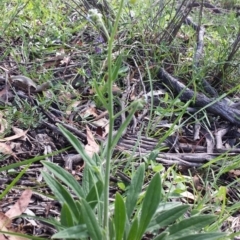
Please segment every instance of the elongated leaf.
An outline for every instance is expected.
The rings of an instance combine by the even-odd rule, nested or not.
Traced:
[[[47,161],[41,161],[44,166],[59,179],[74,191],[75,194],[80,198],[84,197],[84,194],[81,186],[71,174],[66,171],[66,170],[59,166],[51,162]]]
[[[124,202],[122,196],[118,193],[116,193],[115,204],[114,218],[115,228],[116,236],[116,240],[122,240],[123,238],[125,226],[126,218],[126,211]]]
[[[114,148],[117,144],[122,135],[122,134],[125,130],[132,119],[133,116],[137,110],[138,109],[142,106],[140,101],[142,100],[136,100],[136,101],[132,103],[131,107],[132,107],[129,112],[128,115],[125,120],[120,126],[120,127],[117,132],[113,139],[111,147]]]
[[[92,209],[88,203],[87,203],[85,199],[82,199],[82,211],[85,217],[85,221],[87,228],[89,234],[93,240],[99,240],[103,239],[102,232],[100,226],[99,226],[94,213]]]
[[[95,184],[94,176],[89,165],[85,165],[84,169],[83,170],[82,187],[83,191],[85,195],[86,196],[87,196],[92,188]]]
[[[168,232],[162,232],[162,233],[155,237],[153,240],[166,240],[169,238],[167,238],[169,234]]]
[[[115,239],[116,234],[115,233],[114,223],[112,218],[110,218],[109,221],[109,239]]]
[[[137,238],[136,239],[138,228],[138,218],[135,218],[135,219],[132,224],[128,235],[127,240],[136,240]]]
[[[87,231],[86,225],[79,225],[75,226],[65,229],[61,231],[60,231],[52,236],[53,239],[80,239],[89,237],[89,235]]]
[[[28,166],[24,166],[26,167],[14,178],[12,182],[8,185],[7,186],[0,195],[0,200],[4,198],[13,187],[19,180],[22,176],[27,170],[29,168],[30,164],[26,165]]]
[[[144,177],[144,173],[145,169],[144,164],[141,164],[135,173],[132,179],[131,184],[129,188],[127,193],[126,204],[126,209],[128,218],[129,220],[133,212],[137,202],[139,194],[141,191],[143,183]]]
[[[86,198],[87,203],[88,202],[92,209],[94,209],[94,208],[99,201],[103,191],[103,183],[100,181],[98,181],[92,188]]]
[[[63,125],[58,124],[59,129],[60,129],[63,134],[67,139],[70,143],[81,156],[86,163],[92,166],[94,166],[94,162],[93,162],[92,158],[89,157],[85,151],[85,150],[81,142],[69,131],[62,126]]]
[[[166,211],[158,213],[158,216],[150,223],[148,227],[148,231],[153,231],[153,230],[161,228],[169,225],[170,224],[171,224],[184,214],[189,208],[189,205],[181,205],[183,206],[178,206]]]
[[[176,240],[218,240],[220,238],[226,237],[226,233],[202,233],[198,234],[194,234],[186,236],[180,238],[176,238]],[[168,239],[171,240],[171,237]]]
[[[174,237],[177,238],[177,237],[189,235],[190,232],[193,231],[198,231],[202,229],[204,227],[212,223],[213,223],[216,218],[215,216],[211,215],[203,215],[199,216],[194,216],[187,219],[185,219],[180,222],[169,227],[167,230],[172,238]]]
[[[94,89],[95,89],[99,99],[100,99],[101,103],[103,104],[104,108],[108,110],[109,107],[107,101],[106,103],[106,99],[103,94],[103,93],[100,88],[97,82],[98,81],[93,81],[93,83]]]
[[[38,156],[31,159],[22,161],[8,165],[0,168],[0,172],[5,171],[11,169],[12,169],[25,165],[33,163],[37,161],[43,160],[44,159],[49,156],[53,156],[62,152],[66,151],[69,148],[64,148],[64,149],[52,152],[52,153],[41,156]]]
[[[44,179],[53,192],[57,199],[61,204],[62,206],[65,202],[67,204],[71,212],[74,217],[75,222],[77,222],[78,214],[77,208],[73,199],[68,191],[64,188],[62,184],[61,184],[55,179],[51,177],[48,173],[44,172],[42,172]]]
[[[79,213],[78,220],[78,224],[81,225],[85,224],[85,217],[82,211],[82,207],[81,204],[82,204],[79,200],[75,202],[77,208]]]
[[[74,226],[73,220],[72,218],[72,214],[70,210],[68,205],[65,202],[62,206],[61,213],[61,223],[63,226],[70,227]]]
[[[160,174],[158,173],[156,173],[152,179],[147,189],[143,202],[142,206],[141,213],[138,230],[137,237],[137,239],[141,239],[141,238],[143,234],[147,228],[150,222],[158,207],[160,201],[161,191],[161,183]]]
[[[21,234],[21,233],[6,231],[8,232],[4,231],[0,231],[0,233],[2,233],[8,236],[8,240],[10,237],[11,236],[15,236],[15,239],[20,239],[20,237],[27,239],[36,240],[46,240],[46,238],[37,237],[28,235],[26,234]],[[13,240],[13,237],[12,238]]]
[[[111,80],[114,81],[116,80],[119,73],[120,68],[122,63],[122,55],[119,55],[117,58],[117,59],[113,67],[112,73],[112,77]]]

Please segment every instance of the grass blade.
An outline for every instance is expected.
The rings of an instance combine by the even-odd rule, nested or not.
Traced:
[[[28,164],[13,180],[4,190],[0,195],[0,200],[4,198],[7,194],[13,187],[18,181],[27,170],[29,168],[30,164]]]

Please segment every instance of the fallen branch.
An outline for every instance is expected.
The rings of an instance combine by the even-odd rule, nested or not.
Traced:
[[[188,88],[182,83],[180,82],[166,71],[165,69],[161,68],[158,75],[161,80],[174,92],[175,96],[179,96],[179,97],[183,102],[187,102],[191,100],[195,99],[194,103],[194,106],[204,108],[209,112],[219,116],[238,126],[240,126],[240,110],[233,108],[232,107],[227,105],[227,102],[222,99],[215,102],[217,100],[214,98],[209,98],[205,96],[205,95],[201,93],[201,94],[196,93]]]

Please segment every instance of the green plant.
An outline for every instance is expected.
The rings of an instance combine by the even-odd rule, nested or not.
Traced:
[[[82,187],[67,171],[52,163],[43,161],[44,165],[55,177],[46,172],[42,172],[47,183],[62,206],[60,222],[56,225],[55,221],[48,220],[48,223],[54,224],[59,231],[52,238],[79,239],[84,239],[88,237],[92,239],[133,239],[140,240],[145,232],[152,233],[155,239],[185,239],[186,235],[199,239],[218,239],[227,235],[223,233],[202,233],[201,229],[216,221],[216,216],[210,215],[195,215],[185,219],[182,216],[191,210],[189,205],[182,205],[178,203],[170,203],[162,202],[164,194],[162,190],[160,173],[156,173],[153,177],[146,191],[142,192],[145,171],[144,164],[141,164],[134,174],[129,187],[127,191],[125,201],[123,196],[118,193],[116,193],[114,206],[110,206],[108,210],[109,222],[109,236],[107,236],[103,228],[102,220],[103,202],[103,190],[104,184],[101,179],[101,172],[98,167],[98,156],[90,160],[87,156],[76,138],[68,131],[60,127],[62,132],[84,157],[87,164],[83,174]],[[74,200],[70,193],[71,191],[78,199]],[[140,195],[144,194],[143,200],[139,202]]]
[[[97,26],[103,30],[108,38],[108,74],[107,87],[108,99],[105,98],[96,84],[95,86],[98,96],[104,107],[108,110],[109,118],[109,131],[107,144],[98,156],[96,153],[91,159],[86,153],[82,145],[73,134],[59,125],[61,131],[71,144],[82,157],[85,162],[85,167],[82,182],[82,186],[68,173],[60,167],[50,162],[43,162],[43,164],[56,178],[52,177],[48,172],[42,172],[45,180],[62,206],[60,223],[56,226],[59,232],[52,237],[54,238],[77,239],[84,239],[89,237],[92,239],[133,239],[140,240],[146,232],[151,233],[155,239],[219,239],[227,235],[219,232],[205,233],[202,229],[215,221],[217,217],[210,215],[201,215],[191,216],[190,206],[189,205],[169,204],[162,202],[164,194],[162,190],[160,173],[156,173],[152,178],[147,189],[143,191],[144,175],[145,169],[142,163],[133,176],[125,198],[120,193],[116,193],[115,200],[113,205],[109,205],[109,181],[113,148],[117,143],[130,121],[135,111],[143,105],[141,101],[133,102],[129,108],[129,115],[116,134],[112,131],[115,117],[113,111],[113,100],[112,85],[119,71],[119,64],[114,64],[112,57],[113,44],[122,10],[124,1],[121,1],[117,16],[111,34],[108,33],[100,14],[94,10],[91,12],[91,16]],[[183,215],[187,213],[190,214],[189,218],[184,219]],[[76,196],[77,200],[73,199],[71,192]]]

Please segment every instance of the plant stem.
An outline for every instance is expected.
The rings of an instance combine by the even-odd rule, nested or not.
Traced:
[[[114,116],[113,105],[113,101],[112,84],[113,86],[112,77],[112,52],[115,34],[116,34],[119,21],[120,18],[124,0],[121,0],[119,9],[114,25],[111,35],[108,41],[108,102],[109,124],[109,131],[107,144],[106,161],[105,177],[104,192],[104,222],[103,226],[105,230],[106,238],[107,239],[109,239],[109,221],[108,217],[109,207],[109,189],[110,167],[113,147],[112,142],[114,126]]]

